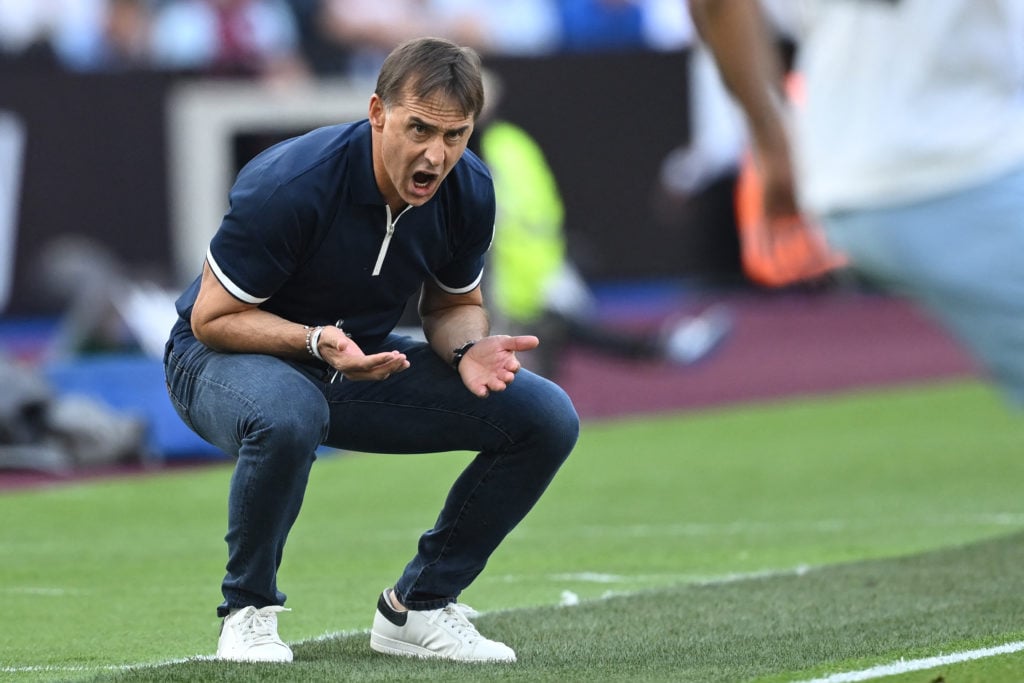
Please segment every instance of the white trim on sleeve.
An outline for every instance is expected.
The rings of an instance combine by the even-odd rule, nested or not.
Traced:
[[[436,284],[444,291],[451,294],[462,294],[470,292],[477,287],[481,283],[483,276],[483,270],[481,270],[476,279],[469,285],[459,288],[452,288],[447,286],[442,283],[435,277],[433,278]]]
[[[208,248],[207,255],[207,260],[212,271],[224,288],[234,297],[246,303],[255,304],[259,304],[267,301],[270,297],[256,297],[246,292],[239,287],[226,276],[217,263],[212,254],[212,249]]]

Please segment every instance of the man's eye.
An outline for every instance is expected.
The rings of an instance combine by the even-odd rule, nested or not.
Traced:
[[[463,136],[463,131],[452,131],[447,134],[447,138],[451,141],[456,142],[460,140]]]

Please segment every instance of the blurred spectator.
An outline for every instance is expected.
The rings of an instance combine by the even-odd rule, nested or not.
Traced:
[[[434,0],[433,4],[439,14],[458,15],[474,25],[479,41],[478,49],[485,55],[534,56],[551,53],[558,49],[561,38],[561,27],[556,0],[508,0],[498,3],[488,0]]]
[[[0,51],[10,58],[78,70],[93,70],[148,65],[148,36],[149,0],[0,0]]]
[[[151,0],[86,0],[93,5],[87,19],[72,26],[66,26],[54,35],[54,47],[63,66],[80,71],[105,71],[148,67],[152,65],[150,35],[152,15]]]
[[[685,2],[674,0],[640,0],[643,6],[643,29],[647,45],[652,49],[662,51],[682,50],[690,46],[696,40],[696,34]]]
[[[781,70],[754,0],[691,0],[692,11],[730,90],[744,111],[763,184],[762,207],[768,220],[804,212],[822,225],[831,244],[847,255],[854,271],[874,284],[917,302],[973,353],[1010,398],[1024,405],[1024,273],[1019,260],[1024,250],[1024,101],[1021,88],[1024,71],[1024,5],[1018,0],[903,0],[899,2],[804,2],[799,34],[796,70],[803,76],[806,97],[792,126],[781,113],[776,92]]]
[[[639,3],[632,0],[559,0],[563,29],[563,50],[570,52],[588,52],[609,50],[638,49],[644,47],[642,12]]]
[[[0,46],[5,57],[38,64],[56,65],[57,59],[53,37],[59,32],[75,33],[81,27],[93,24],[98,0],[0,0]]]
[[[38,0],[31,2],[24,0],[0,0],[0,52],[9,58],[79,71],[89,71],[144,67],[150,66],[149,43],[149,24],[152,0]]]
[[[682,198],[698,193],[723,176],[737,173],[747,148],[747,132],[742,113],[723,84],[713,57],[705,44],[695,37],[688,61],[688,81],[690,134],[686,143],[671,151],[661,166],[661,182],[667,191]],[[780,42],[792,42],[797,20],[790,0],[758,0],[772,29],[774,38]],[[685,13],[685,1],[678,3]]]
[[[397,43],[412,37],[427,35],[443,37],[474,48],[484,55],[536,55],[552,52],[558,47],[561,36],[561,26],[555,0],[509,0],[499,3],[482,0],[381,0],[371,3],[360,0],[289,0],[302,25],[306,48],[312,51],[314,67],[318,73],[329,72],[368,78],[374,78],[384,57]]]
[[[263,76],[280,80],[304,76],[306,69],[301,57],[298,28],[292,10],[284,0],[165,0],[156,10],[153,26],[153,53],[156,66],[175,70],[223,75]]]
[[[147,66],[151,60],[151,44],[150,39],[152,15],[149,0],[109,0],[108,12],[104,26],[104,39],[100,63],[109,66]]]
[[[748,148],[747,128],[741,111],[723,84],[712,53],[702,41],[696,40],[688,58],[689,135],[687,142],[672,150],[662,162],[660,173],[661,200],[666,207],[679,207],[701,193],[714,191],[713,185],[727,181],[735,190],[735,217],[739,234],[740,260],[746,277],[758,285],[777,287],[799,284],[821,285],[829,282],[824,276],[845,264],[845,258],[827,247],[816,225],[800,216],[766,219],[761,208],[760,180]],[[757,0],[770,27],[772,42],[779,46],[780,54],[791,52],[799,18],[790,0]],[[785,85],[790,104],[795,104],[798,79],[794,77]]]
[[[301,53],[305,62],[312,74],[319,76],[339,76],[348,74],[350,53],[349,47],[340,43],[329,34],[326,26],[327,8],[329,0],[287,0],[295,21]]]
[[[292,4],[308,17],[311,3],[322,2],[312,40],[333,45],[336,51],[346,56],[344,71],[349,76],[374,78],[386,54],[399,42],[418,36],[439,36],[474,48],[482,54],[534,55],[554,51],[560,39],[559,17],[553,0],[511,0],[499,3],[482,0],[381,0],[371,3],[361,0],[292,0]],[[337,70],[338,60],[329,59],[321,64]]]
[[[438,35],[475,48],[483,55],[534,56],[564,51],[573,52],[631,49],[676,50],[689,45],[693,29],[684,5],[677,0],[509,0],[498,3],[485,0],[189,0],[0,0],[0,57],[87,71],[150,67],[185,72],[293,77],[310,70],[319,75],[374,76],[385,54],[398,43],[413,36]]]
[[[494,77],[488,80],[488,104],[471,141],[492,173],[498,207],[487,275],[495,327],[505,326],[511,335],[533,328],[544,341],[540,348],[521,354],[523,364],[543,376],[556,380],[567,348],[574,344],[611,356],[636,361],[667,361],[683,365],[695,363],[714,350],[731,330],[731,316],[722,308],[714,307],[696,317],[674,317],[658,329],[621,329],[606,325],[597,315],[594,297],[568,256],[564,226],[564,208],[556,180],[540,146],[523,128],[494,116],[500,89]]]
[[[416,36],[434,36],[447,38],[463,45],[478,47],[483,39],[474,19],[457,14],[441,15],[430,0],[376,0],[371,3],[364,0],[324,0],[321,28],[325,36],[348,53],[348,74],[360,78],[374,78],[385,57],[397,44]]]
[[[0,0],[0,47],[5,56],[12,57],[23,55],[42,45],[45,50],[50,50],[49,37],[52,13],[44,3],[31,3],[24,0]]]
[[[690,41],[693,31],[684,3],[677,0],[558,0],[562,29],[562,50],[566,52],[588,52],[653,49],[664,50],[683,49]]]

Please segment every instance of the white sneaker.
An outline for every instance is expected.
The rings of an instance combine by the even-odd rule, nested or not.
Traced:
[[[292,650],[279,638],[277,628],[277,613],[290,610],[280,606],[269,606],[258,609],[251,605],[233,612],[223,620],[216,657],[221,660],[256,662],[293,662]]]
[[[373,650],[384,654],[428,658],[438,658],[466,662],[516,662],[515,652],[503,643],[486,639],[477,630],[467,617],[477,613],[463,604],[450,604],[440,609],[399,612],[392,608],[386,594],[382,594],[379,600],[372,628],[370,644]]]

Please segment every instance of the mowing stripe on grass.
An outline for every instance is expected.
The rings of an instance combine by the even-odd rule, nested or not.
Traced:
[[[1010,654],[1024,650],[1024,641],[1016,641],[997,646],[913,660],[903,660],[862,670],[833,674],[825,677],[802,681],[798,683],[853,683],[892,676],[910,672],[926,670],[940,666],[965,662],[1005,654]]]
[[[719,585],[750,580],[783,576],[801,576],[814,569],[811,565],[802,564],[788,569],[769,569],[746,572],[733,572],[719,575],[671,574],[646,575],[642,574],[612,574],[592,572],[583,572],[546,575],[546,579],[553,581],[569,581],[604,584],[647,582],[663,585],[667,579],[680,583],[695,585]],[[505,576],[501,580],[511,583],[531,577]]]
[[[79,594],[79,591],[58,587],[41,587],[19,586],[12,586],[0,589],[0,592],[15,595],[28,595],[50,597],[65,597],[72,594]]]
[[[0,674],[26,674],[37,673],[82,674],[109,672],[143,671],[172,665],[215,660],[213,655],[195,655],[146,663],[133,663],[118,665],[101,665],[96,667],[43,665],[39,666],[0,666]],[[782,570],[772,569],[742,573],[731,573],[714,576],[700,576],[686,575],[684,583],[695,585],[722,585],[771,577],[792,575],[801,576],[814,569],[805,565],[800,565],[794,568]],[[319,636],[288,642],[293,647],[309,643],[329,641],[338,639],[369,635],[370,628],[325,632]],[[636,595],[647,591],[609,591],[603,596],[583,601],[573,595],[571,600],[564,593],[559,607],[577,607],[581,602],[598,603],[617,597]],[[595,580],[601,582],[614,582],[636,577],[584,573],[553,575],[549,578],[583,580]],[[482,615],[512,613],[537,607],[492,610],[478,613]],[[509,581],[514,581],[516,577],[504,577]]]

